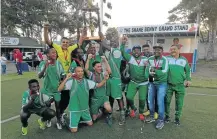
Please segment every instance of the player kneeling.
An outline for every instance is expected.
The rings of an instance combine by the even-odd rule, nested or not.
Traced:
[[[83,68],[79,67],[76,67],[75,69],[75,73],[72,77],[72,75],[70,72],[65,79],[60,85],[58,89],[59,93],[60,92],[64,89],[65,86],[65,90],[70,90],[70,99],[68,108],[69,110],[70,115],[69,116],[69,120],[70,120],[68,124],[71,132],[77,132],[77,130],[79,122],[83,122],[88,124],[90,127],[93,123],[90,115],[89,106],[89,90],[92,89],[99,88],[103,86],[108,78],[108,76],[105,76],[103,80],[99,83],[95,83],[94,81],[90,80],[84,78],[84,73]],[[79,120],[82,119],[82,121]],[[66,122],[68,121],[67,119]]]
[[[41,129],[45,129],[46,125],[45,123],[46,121],[50,121],[55,115],[55,111],[50,108],[52,101],[53,103],[53,98],[50,98],[46,96],[39,93],[39,87],[40,89],[39,83],[36,79],[32,79],[28,81],[29,89],[23,93],[22,100],[22,107],[20,115],[22,126],[22,135],[27,135],[28,118],[29,119],[31,115],[32,114],[36,114],[41,117],[38,121],[40,128]]]

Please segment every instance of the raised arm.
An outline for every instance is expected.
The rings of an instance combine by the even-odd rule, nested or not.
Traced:
[[[102,59],[105,65],[106,69],[106,71],[109,73],[107,74],[111,74],[111,69],[109,64],[105,56],[101,56]]]
[[[44,64],[40,65],[39,70],[38,76],[40,80],[43,76],[44,78],[45,72],[46,70],[49,65],[48,61],[47,60]]]
[[[44,39],[46,44],[47,44],[50,48],[52,44],[51,40],[49,40],[48,32],[49,24],[44,24]]]
[[[66,77],[61,83],[58,88],[59,93],[60,92],[64,89],[65,85],[66,85],[65,91],[66,90],[70,90],[71,88],[72,83],[69,83],[71,82],[67,80],[70,79],[72,75],[72,73],[68,73]]]
[[[125,52],[125,45],[128,39],[126,39],[128,38],[124,36],[122,39],[121,45],[120,48],[122,55],[125,60],[129,62],[131,58],[131,55]]]
[[[91,57],[92,59],[92,54],[88,54],[87,60],[85,66],[85,72],[87,73],[88,77],[90,76],[89,65]]]

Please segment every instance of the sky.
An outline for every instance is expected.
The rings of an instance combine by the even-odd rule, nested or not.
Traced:
[[[163,24],[167,22],[168,21],[167,19],[169,15],[168,12],[170,10],[178,4],[181,0],[109,0],[112,4],[112,11],[108,11],[107,7],[103,8],[110,13],[112,18],[109,22],[109,26],[113,27],[128,26],[135,26]]]

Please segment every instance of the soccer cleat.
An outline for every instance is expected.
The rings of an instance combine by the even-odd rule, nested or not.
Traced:
[[[145,120],[145,116],[143,114],[139,114],[139,118],[142,122],[143,121]]]
[[[47,121],[46,124],[46,125],[48,128],[51,127],[51,121]]]
[[[170,121],[170,117],[168,116],[166,116],[164,121],[166,122],[164,123],[169,123]]]
[[[57,125],[57,129],[61,130],[62,128],[62,127],[61,123],[57,122],[56,125]]]
[[[45,121],[44,123],[41,119],[42,118],[38,119],[38,124],[39,122],[40,129],[44,130],[46,127]]]
[[[130,114],[130,118],[131,116],[132,118],[136,116],[136,111],[135,110],[131,110]]]
[[[180,126],[180,120],[179,119],[175,119],[174,123],[176,124],[174,125]]]
[[[27,135],[28,132],[27,127],[22,127],[22,135]]]
[[[156,120],[152,117],[147,117],[149,118],[146,118],[145,122],[148,123],[156,122],[154,121]]]
[[[158,120],[156,127],[158,129],[162,129],[164,126],[164,121],[162,120]]]
[[[142,114],[145,116],[146,116],[150,115],[150,111],[148,110]]]
[[[155,112],[154,115],[154,119],[157,120],[158,118],[158,113]]]

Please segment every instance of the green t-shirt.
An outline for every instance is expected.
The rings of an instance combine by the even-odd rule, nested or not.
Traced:
[[[60,62],[57,60],[55,64],[53,65],[50,64],[46,70],[44,76],[44,80],[43,87],[41,91],[42,93],[49,94],[56,93],[58,92],[58,88],[61,76],[60,78],[60,76],[63,72],[64,74],[64,70]],[[45,65],[45,61],[43,65],[41,65],[40,72],[42,71]]]
[[[31,108],[30,109],[30,110],[39,109],[45,106],[43,102],[40,97],[41,97],[40,94],[37,94],[37,98],[36,96],[35,99],[33,103],[33,107]],[[24,92],[22,96],[22,108],[24,106],[29,102],[30,98],[30,91],[28,90]]]
[[[94,71],[93,66],[92,67],[93,62],[97,61],[100,62],[102,61],[101,56],[97,55],[96,54],[95,58],[91,58],[89,62],[89,71]]]
[[[92,98],[96,99],[106,96],[106,85],[103,85],[102,87],[94,89],[94,93],[92,97]],[[97,77],[96,73],[92,72],[90,72],[90,74],[89,79],[95,81],[93,82],[100,83],[104,78],[104,73],[101,73],[99,76],[98,74],[99,78],[98,76],[99,79],[96,79]]]
[[[154,82],[156,84],[162,83],[166,83],[167,82],[168,72],[168,61],[166,57],[164,56],[156,58],[155,56],[152,56],[148,58],[148,64],[149,68],[148,72],[150,72],[150,69],[151,67],[155,69]]]
[[[111,76],[117,78],[121,78],[120,70],[121,62],[122,57],[121,52],[119,48],[112,48],[109,56],[108,62],[110,66],[112,74],[111,72]]]
[[[175,57],[169,56],[167,57],[169,65],[168,78],[168,83],[176,85],[177,84],[183,84],[185,80],[190,81],[191,81],[191,70],[188,62],[186,58],[182,56],[181,56],[177,59],[173,58]]]
[[[73,60],[71,64],[70,65],[69,71],[70,73],[74,73],[75,68],[77,67],[77,63]]]
[[[91,89],[95,89],[97,84],[94,81],[90,80],[83,78],[85,79],[80,80],[80,81],[73,79],[68,80],[65,85],[65,90],[70,90],[70,96],[69,107],[69,111],[77,112],[84,111],[89,109],[89,90]]]
[[[145,83],[145,85],[148,80],[148,68],[146,67],[148,59],[146,59],[148,58],[143,56],[136,58],[133,56],[125,52],[124,45],[121,45],[121,51],[124,58],[128,63],[129,65],[129,72],[131,80],[137,83]]]

